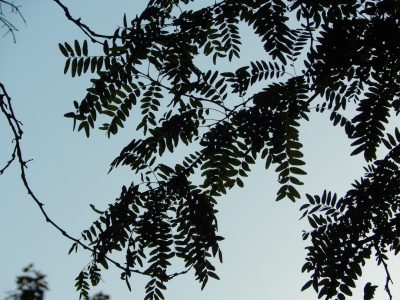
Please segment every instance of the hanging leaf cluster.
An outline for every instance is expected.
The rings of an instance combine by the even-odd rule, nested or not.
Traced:
[[[400,135],[385,135],[390,113],[400,113],[399,84],[400,58],[399,3],[393,0],[371,1],[346,1],[266,0],[220,1],[195,9],[189,0],[151,0],[141,14],[128,22],[126,16],[112,37],[103,41],[100,55],[90,55],[87,41],[59,44],[60,50],[66,59],[64,71],[73,77],[88,73],[94,75],[82,101],[74,101],[74,110],[66,114],[88,137],[96,125],[110,137],[126,126],[128,118],[136,121],[136,133],[111,164],[111,170],[119,166],[132,168],[132,184],[123,187],[120,195],[104,212],[92,207],[100,215],[82,236],[94,250],[92,263],[78,275],[76,285],[82,296],[87,298],[89,283],[96,285],[100,278],[100,266],[107,268],[110,261],[122,270],[121,278],[130,286],[130,278],[135,272],[150,276],[146,289],[146,300],[162,299],[167,282],[175,276],[192,271],[203,288],[210,278],[219,279],[214,266],[216,259],[222,261],[216,213],[217,198],[236,186],[242,187],[252,165],[258,160],[264,160],[266,168],[273,166],[278,175],[279,188],[276,199],[299,200],[301,196],[298,189],[306,172],[300,136],[301,123],[309,121],[311,109],[326,114],[333,126],[340,125],[353,145],[352,155],[362,154],[368,163],[365,176],[342,198],[326,191],[321,197],[307,195],[308,203],[302,206],[303,217],[307,216],[312,229],[303,235],[311,242],[303,270],[310,273],[311,278],[303,288],[314,287],[320,297],[342,299],[351,294],[366,259],[376,255],[378,263],[387,266],[387,251],[400,249],[397,230],[399,183],[398,162]],[[241,29],[247,26],[259,39],[266,58],[235,67],[247,45],[242,45]],[[377,150],[382,144],[389,148],[389,154],[384,159],[377,159]],[[209,57],[215,68],[205,69],[196,60]],[[115,252],[124,252],[126,259],[123,264],[109,258]],[[186,269],[174,273],[175,259],[181,259]],[[229,70],[219,71],[219,64],[224,61],[230,62]],[[75,243],[70,251],[78,249]]]

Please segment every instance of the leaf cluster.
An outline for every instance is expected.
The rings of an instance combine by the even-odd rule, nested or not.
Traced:
[[[386,265],[388,249],[398,252],[399,244],[395,227],[398,210],[398,175],[399,133],[385,136],[389,115],[400,111],[399,98],[400,45],[398,19],[400,9],[396,1],[339,1],[225,0],[195,10],[185,9],[190,1],[168,0],[152,0],[141,14],[129,22],[126,18],[111,38],[103,40],[102,55],[90,56],[87,41],[60,44],[60,50],[66,59],[65,69],[72,77],[91,72],[94,76],[83,100],[74,102],[74,111],[66,114],[88,137],[101,118],[107,120],[98,127],[111,137],[124,127],[128,118],[136,117],[136,132],[142,131],[142,137],[135,136],[111,164],[111,170],[119,166],[129,166],[132,170],[134,180],[105,211],[94,210],[100,214],[91,227],[82,233],[82,238],[94,248],[92,262],[77,278],[77,286],[84,298],[90,285],[96,285],[100,277],[100,266],[108,267],[109,255],[116,251],[124,251],[126,259],[125,264],[115,263],[122,271],[121,277],[130,288],[129,280],[134,272],[150,276],[146,289],[146,300],[162,298],[167,282],[175,276],[192,270],[203,288],[210,277],[218,279],[214,262],[216,258],[222,261],[216,214],[217,198],[235,186],[242,187],[252,165],[259,159],[264,159],[266,168],[274,166],[280,186],[276,199],[300,200],[301,176],[306,174],[300,135],[300,124],[309,121],[312,109],[322,113],[328,112],[333,126],[341,126],[354,147],[352,155],[362,154],[369,164],[364,175],[342,199],[326,191],[321,197],[307,195],[308,203],[301,208],[313,229],[303,235],[311,241],[303,270],[312,274],[304,289],[313,286],[321,297],[342,299],[351,292],[366,260],[374,254],[379,264]],[[204,69],[196,63],[196,57],[209,57],[215,66],[222,60],[234,62],[245,47],[241,42],[240,28],[243,24],[250,27],[259,38],[265,53],[265,59],[223,72]],[[176,273],[170,273],[172,263],[176,258],[182,259],[186,269]],[[189,145],[188,154],[179,157],[176,164],[166,158]],[[387,157],[377,160],[377,150],[382,144],[390,149]],[[250,95],[250,89],[256,83],[264,85],[262,89]],[[295,68],[300,58],[304,59],[300,73]],[[294,75],[287,71],[292,66]]]

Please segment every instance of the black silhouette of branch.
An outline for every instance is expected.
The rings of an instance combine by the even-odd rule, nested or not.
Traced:
[[[391,276],[389,272],[387,263],[383,259],[382,263],[384,267],[386,275],[385,290],[387,293],[390,300],[392,300],[393,299],[389,285],[391,282],[393,285],[393,282],[391,278]]]
[[[65,6],[61,1],[57,0],[53,0],[56,4],[62,8],[68,20],[69,20],[77,25],[84,33],[86,35],[90,38],[92,42],[97,43],[103,44],[102,42],[95,38],[101,38],[108,39],[114,37],[111,35],[107,35],[99,34],[95,32],[88,26],[81,21],[81,18],[74,18],[70,13],[68,7]]]
[[[18,15],[23,22],[26,23],[26,21],[21,12],[19,6],[15,4],[5,0],[0,0],[0,26],[6,29],[6,31],[4,34],[5,37],[7,34],[11,34],[14,42],[16,42],[16,33],[18,29],[15,24],[8,19],[5,15],[3,11],[3,5],[10,9],[11,13]]]
[[[2,169],[3,173],[6,168],[8,168],[15,159],[17,160],[19,164],[21,180],[29,195],[32,198],[39,208],[46,221],[52,225],[56,229],[64,236],[74,242],[78,244],[85,249],[90,251],[94,254],[94,250],[80,241],[79,239],[75,238],[68,233],[61,227],[51,219],[47,213],[44,208],[44,203],[41,202],[34,193],[29,184],[27,178],[25,170],[27,167],[27,161],[23,157],[21,147],[21,143],[23,132],[21,126],[21,124],[15,116],[12,106],[11,102],[11,98],[8,94],[6,90],[4,85],[0,82],[0,109],[2,113],[6,118],[14,136],[15,148],[12,159],[7,163],[6,167]],[[109,258],[106,259],[119,268],[126,270],[119,263]],[[143,274],[142,272],[135,270],[130,271]]]
[[[16,148],[15,146],[12,155],[11,153],[11,157],[10,159],[0,171],[0,175],[1,175],[5,172],[15,159],[16,157]]]
[[[16,117],[12,107],[11,98],[7,92],[5,87],[0,81],[0,111],[5,116],[14,136],[15,147],[11,158],[7,163],[0,171],[0,176],[15,160],[18,162],[20,170],[20,176],[24,186],[28,193],[28,194],[34,201],[39,208],[42,215],[44,216],[45,220],[65,237],[84,249],[96,254],[96,251],[92,248],[83,243],[80,239],[75,238],[53,220],[48,214],[44,208],[44,203],[39,200],[31,188],[27,179],[26,171],[28,160],[24,160],[21,148],[21,142],[23,134],[23,131],[21,127],[21,123]],[[107,256],[104,258],[121,270],[126,271],[127,269],[118,262]],[[178,276],[186,273],[191,269],[189,268],[182,271],[168,275],[168,280]],[[130,272],[144,275],[148,275],[146,272],[133,269],[129,269]]]

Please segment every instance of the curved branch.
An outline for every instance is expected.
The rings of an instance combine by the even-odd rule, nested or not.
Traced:
[[[10,159],[0,171],[0,175],[1,175],[5,172],[15,159],[16,157],[16,147],[14,147],[14,149]]]
[[[21,12],[19,8],[19,6],[15,5],[15,4],[5,0],[0,0],[0,24],[2,24],[2,27],[6,27],[6,31],[4,35],[5,36],[10,33],[12,36],[14,43],[16,42],[16,36],[15,32],[19,30],[18,29],[14,24],[4,17],[3,11],[1,6],[2,4],[6,5],[11,9],[11,13],[15,13],[16,14],[21,18],[24,23],[26,23],[26,21]]]
[[[27,162],[23,158],[21,147],[21,141],[23,133],[20,124],[21,124],[15,116],[11,103],[11,99],[6,90],[4,85],[0,81],[0,110],[5,116],[14,136],[15,146],[12,158],[0,172],[0,176],[3,171],[8,168],[15,159],[18,161],[20,170],[20,176],[24,186],[27,191],[29,196],[31,197],[39,208],[46,221],[50,224],[65,237],[84,249],[96,254],[96,251],[92,248],[83,243],[80,239],[75,238],[54,221],[50,218],[44,207],[44,203],[39,200],[31,188],[28,182],[25,170]],[[126,267],[123,266],[118,262],[105,255],[105,259],[121,270],[126,271]],[[179,275],[187,273],[191,268],[167,276],[171,279]],[[129,269],[131,272],[143,275],[148,275],[146,272],[133,269]]]
[[[93,249],[83,243],[78,239],[73,237],[51,219],[47,213],[44,208],[44,204],[38,199],[32,190],[28,182],[25,170],[27,161],[24,160],[23,157],[20,143],[22,138],[23,132],[20,126],[20,122],[16,118],[12,109],[11,98],[8,94],[3,84],[0,81],[0,110],[6,117],[15,139],[15,146],[14,155],[19,163],[20,169],[20,175],[23,183],[30,197],[32,198],[39,208],[46,221],[52,225],[56,229],[64,236],[83,247],[83,248],[92,252],[92,253],[96,252]],[[119,263],[109,258],[106,258],[113,264],[122,269],[124,269]],[[134,270],[130,270],[133,272],[142,273],[142,272]]]
[[[104,44],[95,38],[100,38],[109,39],[114,37],[111,35],[107,35],[99,34],[93,31],[90,27],[85,24],[81,22],[81,18],[74,18],[70,13],[68,7],[67,7],[59,0],[53,0],[56,4],[62,8],[68,20],[72,21],[75,24],[83,31],[85,35],[86,35],[90,38],[92,42],[97,43]]]

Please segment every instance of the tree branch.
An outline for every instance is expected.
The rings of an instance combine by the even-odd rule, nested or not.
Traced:
[[[16,147],[14,147],[14,149],[10,159],[0,171],[0,175],[1,175],[5,172],[15,159],[16,157]]]
[[[50,224],[65,237],[80,246],[84,249],[96,254],[96,251],[82,242],[81,240],[74,237],[51,219],[44,208],[44,204],[37,197],[31,188],[28,182],[25,170],[27,167],[26,165],[28,161],[24,161],[20,143],[21,143],[23,132],[20,125],[21,124],[15,116],[11,102],[11,98],[7,92],[4,85],[0,81],[0,110],[6,118],[14,136],[15,146],[12,158],[7,162],[6,167],[0,170],[0,175],[8,168],[15,159],[18,161],[20,170],[20,176],[24,186],[28,193],[28,194],[34,201],[39,208],[46,221]],[[118,262],[107,256],[103,257],[118,268],[126,272],[126,267],[123,266]],[[187,273],[191,268],[167,276],[171,279],[179,275]],[[149,275],[144,271],[142,271],[133,269],[129,269],[131,272],[143,275]]]
[[[2,4],[6,5],[11,9],[11,13],[15,13],[16,14],[22,19],[25,24],[27,22],[26,21],[21,12],[18,6],[8,1],[4,0],[0,0],[0,24],[2,24],[2,27],[6,27],[6,31],[4,35],[5,36],[10,33],[12,36],[14,43],[16,42],[16,36],[15,32],[19,29],[10,21],[6,18],[5,19],[2,7]]]
[[[78,26],[84,33],[86,35],[90,38],[92,42],[97,43],[103,44],[104,43],[96,39],[97,38],[109,39],[114,37],[111,35],[107,35],[99,34],[90,29],[90,27],[85,24],[81,22],[81,18],[74,18],[70,13],[68,8],[59,0],[53,0],[56,4],[62,8],[68,20],[69,20]]]

